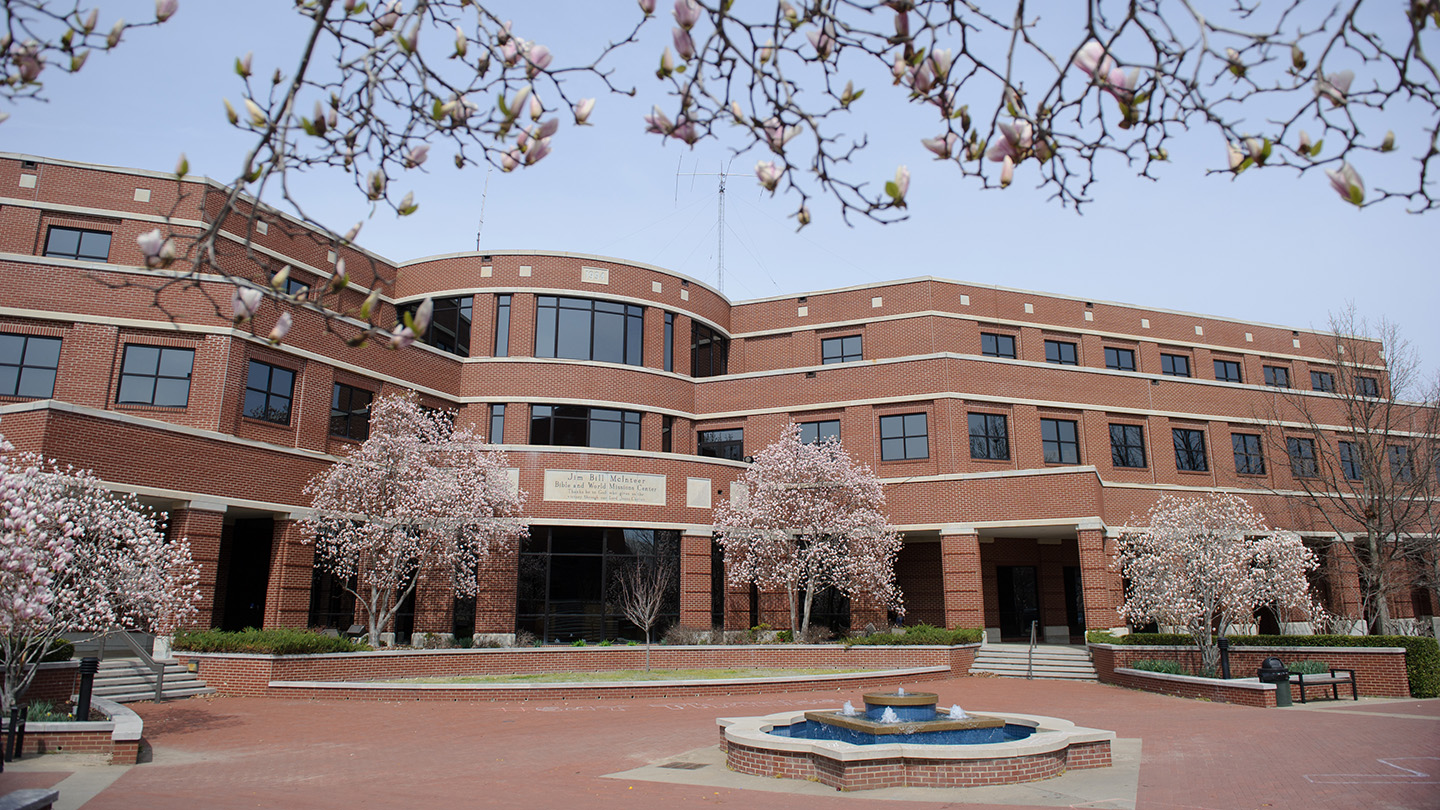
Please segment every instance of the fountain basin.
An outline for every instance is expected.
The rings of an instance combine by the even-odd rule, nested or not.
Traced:
[[[907,786],[926,787],[958,787],[1021,783],[1055,777],[1069,769],[1109,767],[1114,732],[1081,727],[1060,718],[988,711],[983,717],[1031,729],[1030,735],[1013,741],[972,744],[925,744],[909,742],[882,742],[867,744],[789,737],[771,733],[774,729],[794,726],[807,720],[805,711],[790,711],[755,717],[719,718],[720,734],[728,765],[733,771],[762,776],[812,780],[845,791]]]

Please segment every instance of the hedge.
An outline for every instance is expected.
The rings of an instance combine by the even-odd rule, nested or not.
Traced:
[[[893,646],[912,645],[935,645],[950,646],[979,642],[983,635],[983,628],[959,628],[952,630],[922,624],[906,628],[901,634],[882,632],[844,638],[841,643],[847,647],[859,645]]]
[[[338,638],[298,629],[273,629],[261,630],[247,628],[240,631],[205,630],[201,631],[177,631],[171,647],[176,651],[267,654],[280,655],[357,652],[370,650],[369,646],[343,638]]]
[[[1325,647],[1403,647],[1406,651],[1406,664],[1411,696],[1417,698],[1440,697],[1440,643],[1431,637],[1384,635],[1355,636],[1345,635],[1240,635],[1229,637],[1232,646]],[[1118,637],[1102,631],[1091,631],[1086,635],[1089,642],[1127,645],[1194,646],[1190,635],[1147,633],[1136,633]]]

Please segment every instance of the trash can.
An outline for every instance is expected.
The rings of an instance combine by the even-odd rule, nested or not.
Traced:
[[[1288,668],[1277,657],[1271,657],[1264,660],[1257,673],[1260,682],[1274,684],[1276,688],[1276,702],[1278,707],[1287,707],[1292,705]]]

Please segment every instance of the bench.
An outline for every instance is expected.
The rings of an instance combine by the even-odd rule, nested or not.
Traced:
[[[1358,701],[1355,673],[1354,669],[1336,669],[1332,668],[1328,674],[1314,674],[1290,673],[1291,684],[1299,684],[1299,703],[1306,704],[1306,686],[1331,686],[1333,699],[1339,700],[1338,687],[1343,684],[1348,684],[1351,690],[1353,700]]]

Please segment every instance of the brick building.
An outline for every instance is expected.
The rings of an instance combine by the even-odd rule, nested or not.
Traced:
[[[200,234],[227,189],[208,180],[0,154],[0,432],[19,447],[83,467],[169,511],[171,532],[188,537],[203,568],[203,624],[221,627],[349,625],[354,608],[330,577],[319,574],[296,521],[306,511],[305,481],[366,435],[366,409],[376,396],[408,389],[502,445],[526,493],[531,535],[518,553],[485,561],[475,603],[458,602],[444,585],[426,584],[400,619],[399,633],[510,633],[522,628],[545,638],[617,637],[626,627],[604,598],[606,582],[626,556],[655,549],[679,556],[680,576],[674,619],[693,627],[783,624],[783,604],[772,595],[726,588],[709,520],[750,456],[794,420],[810,436],[834,435],[885,481],[891,519],[905,534],[898,572],[911,623],[988,627],[992,638],[1023,636],[1035,620],[1049,642],[1116,624],[1123,584],[1108,565],[1117,533],[1163,493],[1226,489],[1253,500],[1275,526],[1320,534],[1296,502],[1282,429],[1272,424],[1277,387],[1324,404],[1334,339],[1323,333],[926,277],[741,302],[663,268],[599,257],[539,250],[452,254],[395,262],[334,241],[270,211],[249,222],[237,215],[217,229],[219,266],[261,284],[286,264],[296,297],[319,295],[343,261],[353,284],[324,304],[353,312],[374,285],[385,291],[378,323],[393,323],[396,307],[437,300],[429,344],[404,351],[346,345],[358,322],[322,319],[299,303],[265,302],[251,331],[229,323],[230,286],[217,276],[179,283],[167,271],[147,270],[135,237],[156,227]],[[884,615],[831,594],[818,609],[820,621],[838,625],[885,621]],[[1334,554],[1324,563],[1334,607],[1354,607],[1354,576]],[[285,308],[297,324],[281,346],[262,339]],[[1425,595],[1393,609],[1400,616],[1434,613]],[[572,486],[577,472],[608,484],[603,497]]]

